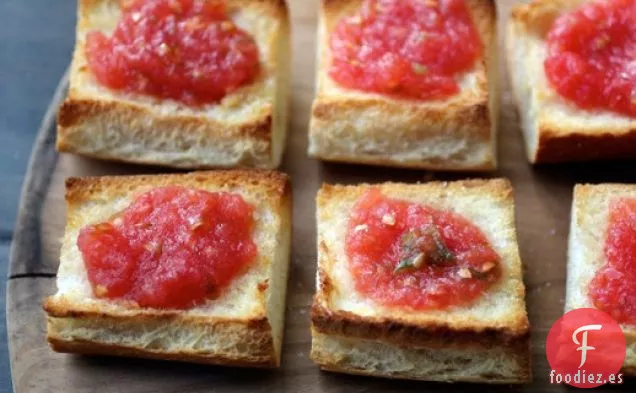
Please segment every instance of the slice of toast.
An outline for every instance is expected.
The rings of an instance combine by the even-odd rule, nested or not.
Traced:
[[[584,110],[563,98],[550,86],[544,71],[544,61],[547,55],[546,38],[552,24],[558,17],[586,1],[582,0],[535,0],[528,4],[517,5],[511,12],[507,33],[507,50],[508,68],[514,97],[519,111],[528,160],[532,163],[545,163],[599,159],[627,158],[636,156],[636,119],[608,111],[599,110],[593,111]]]
[[[79,0],[76,42],[72,65],[68,97],[60,109],[58,119],[57,150],[66,152],[110,160],[184,168],[241,167],[274,168],[279,165],[283,154],[288,117],[288,102],[290,78],[290,31],[287,6],[284,0],[227,0],[228,11],[235,23],[254,38],[259,49],[261,73],[257,80],[225,96],[219,103],[207,104],[200,107],[191,107],[176,101],[111,90],[99,84],[88,68],[85,52],[85,38],[88,33],[95,30],[111,34],[120,18],[119,0]]]
[[[61,251],[56,294],[45,299],[44,308],[48,315],[48,339],[53,349],[60,352],[134,356],[240,366],[275,367],[279,365],[284,327],[285,298],[290,246],[291,216],[291,188],[287,176],[274,172],[220,171],[170,175],[71,178],[67,180],[67,223]],[[186,310],[141,308],[94,296],[82,257],[76,243],[80,229],[88,225],[106,221],[114,214],[126,208],[139,193],[155,187],[173,185],[209,191],[225,191],[239,194],[254,207],[255,226],[252,237],[258,249],[257,259],[247,272],[234,279],[218,298]]]
[[[605,265],[604,245],[608,224],[608,215],[611,200],[618,197],[636,198],[636,185],[618,184],[599,184],[597,185],[576,185],[574,191],[569,238],[566,291],[565,311],[581,308],[595,308],[587,294],[589,284],[594,277],[598,269]],[[636,326],[623,324],[622,328],[626,338],[627,350],[622,372],[628,375],[636,375]]]
[[[350,213],[357,199],[373,186],[365,184],[354,186],[324,185],[317,196],[318,256],[317,290],[312,307],[312,358],[322,369],[346,373],[421,380],[502,383],[523,383],[531,380],[529,337],[529,327],[524,298],[525,292],[515,230],[513,189],[506,179],[413,184],[386,183],[375,186],[387,197],[428,205],[439,210],[451,211],[464,217],[480,229],[501,259],[502,273],[501,279],[470,305],[453,307],[445,310],[420,310],[382,305],[356,291],[346,255],[344,242]]]
[[[342,18],[355,14],[363,0],[328,1],[322,0],[319,19],[318,40],[317,88],[310,121],[309,142],[309,154],[323,160],[355,163],[443,170],[491,170],[496,168],[496,125],[498,114],[496,20],[495,2],[491,0],[466,0],[484,45],[484,56],[476,61],[474,68],[460,77],[460,93],[443,100],[422,101],[392,98],[387,96],[343,88],[327,75],[331,64],[329,44],[330,35]]]

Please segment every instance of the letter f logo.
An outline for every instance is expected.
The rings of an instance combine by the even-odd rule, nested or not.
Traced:
[[[587,346],[588,338],[588,330],[601,330],[602,325],[598,324],[593,325],[588,325],[582,326],[573,332],[572,339],[575,344],[580,345],[577,349],[577,351],[581,351],[581,362],[578,368],[580,368],[585,364],[586,360],[586,355],[588,350],[595,350],[596,348],[592,346]],[[582,343],[577,339],[577,335],[582,331]]]

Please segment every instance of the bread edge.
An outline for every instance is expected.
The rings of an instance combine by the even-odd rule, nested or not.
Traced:
[[[276,99],[280,101],[276,107],[270,105],[262,108],[259,114],[247,121],[239,123],[224,122],[201,115],[158,115],[143,105],[127,100],[106,100],[75,97],[72,86],[58,113],[56,148],[59,152],[66,152],[109,161],[188,169],[243,168],[275,169],[280,165],[285,149],[290,107],[290,82],[287,76],[291,71],[290,24],[288,7],[285,0],[267,0],[259,3],[266,3],[274,9],[263,17],[276,19],[280,24],[279,37],[276,48],[277,52]],[[124,145],[137,144],[138,151],[123,153],[112,148],[96,149],[93,141],[96,130],[101,130],[103,135],[114,124],[120,127],[119,133],[124,136]],[[210,140],[232,143],[234,147],[239,146],[240,156],[227,160],[209,158],[220,156],[225,151],[215,143],[206,145],[203,153],[194,158],[184,158],[181,150],[193,145],[200,146],[201,142]],[[173,130],[185,130],[182,141],[177,142],[177,150],[162,150],[151,146],[155,142],[167,141]],[[83,7],[93,7],[102,0],[79,0],[77,9],[78,21],[76,29],[79,35]],[[137,135],[131,136],[131,130],[137,130]],[[79,50],[76,39],[75,51]],[[251,0],[239,0],[243,3]]]
[[[280,354],[275,351],[270,324],[265,320],[261,323],[249,321],[245,321],[246,326],[243,332],[246,338],[254,338],[262,340],[261,345],[248,351],[236,356],[220,353],[212,353],[204,351],[187,350],[173,351],[148,349],[141,346],[130,346],[104,342],[98,340],[76,339],[65,339],[61,336],[61,332],[53,327],[59,319],[64,319],[64,322],[72,323],[85,317],[81,315],[69,318],[63,318],[47,317],[47,340],[52,350],[62,353],[69,353],[93,355],[124,356],[151,359],[157,359],[232,366],[268,368],[276,368],[280,366]],[[123,322],[119,318],[112,319],[104,315],[96,316],[103,324]],[[138,317],[130,317],[129,321],[134,321]],[[143,326],[143,321],[139,321],[139,326]]]
[[[506,48],[511,87],[516,106],[522,119],[521,126],[524,136],[528,161],[533,164],[632,158],[636,156],[636,127],[618,127],[608,124],[602,127],[587,126],[582,117],[580,127],[575,128],[563,127],[557,119],[553,119],[541,113],[541,108],[532,118],[524,119],[528,115],[529,109],[521,96],[522,87],[516,85],[514,73],[543,72],[543,70],[521,70],[513,63],[514,55],[520,48],[519,42],[526,39],[529,35],[544,31],[548,29],[554,15],[573,8],[583,2],[582,0],[534,0],[530,3],[514,5],[507,25]],[[533,122],[532,128],[528,127],[525,120]],[[536,138],[536,144],[530,142],[530,138]]]
[[[373,371],[370,366],[364,367],[354,364],[358,362],[367,363],[371,360],[375,360],[372,355],[367,354],[360,358],[355,358],[341,349],[343,353],[333,353],[319,349],[316,343],[320,340],[331,340],[336,342],[342,338],[335,336],[316,334],[312,329],[312,346],[310,357],[322,370],[326,371],[356,375],[396,379],[443,382],[457,382],[503,384],[520,384],[532,382],[531,357],[530,340],[526,341],[524,346],[516,350],[503,348],[509,356],[508,361],[514,363],[518,372],[515,377],[507,378],[496,376],[489,377],[484,375],[466,375],[465,370],[459,370],[460,375],[452,376],[443,376],[436,372],[432,373],[424,373],[412,372],[408,373],[382,372]],[[399,347],[384,343],[370,340],[345,338],[354,343],[358,343],[357,347],[370,346],[375,349],[388,350],[405,358],[416,352],[417,348],[407,347]],[[493,346],[482,350],[483,355],[487,357]],[[427,355],[419,354],[420,359],[425,362],[429,360]],[[434,348],[435,353],[444,353],[445,348]],[[465,359],[457,358],[458,362]],[[448,353],[449,359],[453,356]]]
[[[444,323],[426,322],[416,324],[383,317],[362,317],[346,311],[329,309],[328,295],[332,287],[329,277],[325,273],[321,274],[322,269],[319,265],[316,276],[320,278],[312,303],[311,316],[312,326],[317,332],[330,335],[383,341],[392,345],[409,348],[417,346],[439,348],[447,346],[472,348],[477,347],[487,348],[492,345],[506,344],[512,347],[526,347],[530,335],[529,323],[525,307],[523,311],[525,317],[513,326],[508,326],[498,329],[477,329],[469,326],[451,327]],[[512,184],[506,179],[472,179],[452,182],[430,182],[422,184],[382,183],[385,187],[409,187],[438,188],[460,192],[477,188],[509,200],[514,205]],[[323,184],[316,198],[316,206],[322,206],[328,198],[334,198],[334,194],[343,193],[352,190],[372,186],[364,183],[350,186]],[[525,298],[525,285],[518,289]],[[318,240],[318,247],[322,246]]]
[[[472,6],[489,15],[491,20],[476,20],[479,29],[490,33],[490,40],[485,43],[485,52],[482,59],[484,70],[478,77],[479,98],[471,97],[463,97],[441,107],[427,108],[428,100],[421,104],[416,101],[402,100],[370,94],[361,98],[343,98],[321,94],[319,87],[312,106],[309,130],[309,141],[308,152],[309,156],[326,161],[409,168],[452,171],[468,171],[485,172],[497,169],[497,124],[499,112],[499,105],[496,76],[498,67],[497,54],[497,39],[496,8],[494,0],[472,0]],[[467,133],[476,138],[469,152],[484,150],[489,152],[480,162],[470,162],[466,160],[440,159],[433,157],[424,157],[420,159],[399,159],[394,157],[401,152],[387,152],[376,154],[360,154],[329,147],[321,147],[320,140],[335,138],[335,132],[329,124],[339,121],[333,114],[348,110],[353,118],[357,118],[356,112],[380,107],[386,116],[385,120],[388,128],[404,113],[413,112],[411,122],[425,124],[425,128],[435,129],[447,123],[457,130],[468,125],[473,129]],[[321,42],[326,34],[322,22],[323,18],[333,18],[333,8],[341,8],[344,4],[328,0],[322,0],[318,33],[317,67],[321,67],[322,51],[326,50]],[[414,143],[441,135],[449,136],[446,126],[442,132],[417,131],[416,135],[403,135],[401,139]],[[466,139],[458,134],[457,143]]]
[[[58,352],[109,355],[118,355],[156,359],[176,360],[200,363],[237,366],[275,368],[280,366],[284,334],[285,306],[280,310],[282,323],[275,332],[267,316],[268,308],[267,286],[262,288],[258,287],[262,312],[243,319],[197,316],[184,316],[180,310],[160,310],[148,309],[107,311],[92,307],[77,307],[66,299],[56,299],[52,296],[44,299],[43,308],[47,315],[47,337],[52,349]],[[78,205],[110,190],[116,194],[131,192],[126,188],[153,185],[177,184],[186,180],[239,187],[254,187],[266,191],[269,197],[266,203],[281,216],[281,231],[279,238],[287,239],[288,247],[291,234],[291,184],[288,176],[279,172],[259,170],[226,170],[221,171],[195,172],[184,174],[85,177],[67,178],[66,183],[66,199],[69,206]],[[143,328],[149,322],[159,326],[164,322],[194,329],[202,325],[220,327],[221,332],[214,335],[224,335],[223,330],[236,333],[237,325],[243,337],[253,339],[260,344],[238,355],[191,350],[177,351],[156,350],[85,339],[64,339],[55,324],[75,321],[101,324],[112,330],[114,326],[124,323],[132,324],[136,328]],[[278,262],[285,265],[283,288],[278,288],[278,294],[285,299],[289,266],[289,249],[283,251]],[[280,341],[275,341],[278,334]]]
[[[573,196],[569,229],[567,258],[566,299],[563,311],[567,312],[571,310],[571,305],[572,287],[579,284],[574,282],[570,274],[570,269],[576,263],[573,257],[573,251],[578,242],[576,235],[579,229],[578,218],[581,213],[581,208],[585,208],[587,205],[585,201],[589,194],[598,192],[607,193],[613,190],[619,191],[622,189],[636,190],[636,185],[615,183],[602,183],[600,184],[576,184],[573,190]],[[627,353],[623,366],[620,371],[626,375],[631,376],[636,376],[636,353],[631,358]],[[624,327],[623,328],[627,345],[633,347],[636,352],[636,325],[633,328],[626,331]]]

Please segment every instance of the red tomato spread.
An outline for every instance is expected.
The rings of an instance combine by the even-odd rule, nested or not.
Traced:
[[[164,99],[174,99],[189,105],[198,105],[218,101],[231,92],[255,79],[259,71],[259,55],[258,48],[252,37],[235,25],[228,17],[224,1],[218,0],[120,0],[122,16],[110,38],[100,31],[90,32],[86,38],[86,55],[89,68],[101,84],[112,89],[144,94]]]
[[[82,255],[94,293],[97,297],[135,301],[141,307],[184,309],[197,305],[217,296],[219,291],[253,262],[257,253],[257,248],[251,237],[253,225],[253,208],[240,195],[222,192],[215,193],[173,186],[153,189],[141,195],[128,207],[109,221],[85,227],[81,230],[77,243]]]
[[[613,202],[610,206],[609,221],[604,253],[607,262],[596,274],[589,287],[589,295],[595,307],[608,313],[619,323],[636,324],[636,199],[621,199]]]
[[[545,72],[550,83],[560,95],[584,109],[605,109],[629,116],[636,117],[636,2],[632,0],[605,0],[586,3],[574,11],[558,18],[554,23],[547,37],[548,54],[545,63]]]
[[[350,217],[346,237],[346,251],[349,261],[349,266],[357,291],[386,306],[403,306],[415,309],[444,309],[469,303],[484,293],[501,275],[500,258],[481,231],[466,219],[452,212],[436,210],[432,207],[384,197],[378,189],[372,189],[362,196],[356,203]]]
[[[411,99],[427,100],[444,98],[460,92],[455,76],[470,69],[483,50],[480,38],[464,0],[365,0],[358,13],[339,22],[330,36],[332,63],[329,73],[332,79],[344,87]]]

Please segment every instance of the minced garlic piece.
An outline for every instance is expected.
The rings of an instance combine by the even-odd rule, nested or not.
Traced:
[[[472,278],[472,274],[470,270],[466,268],[460,268],[457,273],[459,277],[466,279],[468,279]]]
[[[359,224],[361,225],[357,225],[354,229],[354,232],[357,232],[369,229],[367,224]]]
[[[396,221],[395,220],[395,216],[391,214],[384,214],[382,218],[382,223],[391,226],[395,225]]]

